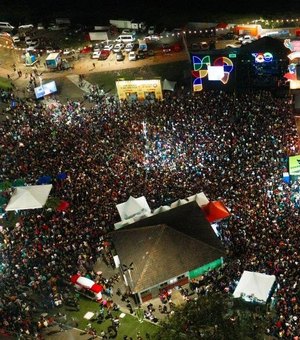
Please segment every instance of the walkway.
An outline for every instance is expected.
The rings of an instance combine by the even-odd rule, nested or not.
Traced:
[[[92,85],[91,83],[85,80],[84,79],[80,81],[80,76],[76,74],[70,74],[72,75],[68,75],[65,77],[71,81],[71,82],[77,86],[83,91],[87,93],[90,93],[90,88]]]

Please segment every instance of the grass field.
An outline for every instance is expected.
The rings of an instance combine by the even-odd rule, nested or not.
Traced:
[[[137,318],[129,314],[125,314],[124,318],[120,318],[120,326],[119,326],[117,339],[123,339],[124,335],[130,336],[135,339],[138,331],[142,337],[145,338],[147,332],[151,337],[151,339],[155,339],[155,335],[158,331],[159,327],[154,324],[147,321],[139,322]],[[93,312],[95,313],[99,311],[99,303],[95,302],[81,296],[79,302],[80,307],[80,311],[71,311],[64,307],[63,306],[60,310],[61,313],[66,313],[69,323],[72,324],[71,320],[76,320],[78,323],[77,328],[84,330],[90,321],[83,318],[87,312]],[[96,321],[92,322],[92,326],[96,329],[98,336],[102,330],[107,331],[108,327],[112,325],[111,319],[106,320],[99,325]],[[116,312],[112,311],[113,317],[121,315],[121,311]]]
[[[7,79],[2,77],[0,77],[0,89],[7,90],[12,88],[11,83],[12,82]]]
[[[88,81],[93,84],[97,84],[105,90],[105,92],[109,92],[116,93],[115,81],[119,79],[129,80],[140,79],[152,79],[161,78],[161,80],[167,79],[173,81],[177,81],[178,85],[180,85],[189,81],[190,77],[188,77],[190,70],[190,65],[189,61],[181,61],[173,63],[161,64],[127,69],[121,69],[117,71],[106,72],[96,73],[87,74],[85,78]]]

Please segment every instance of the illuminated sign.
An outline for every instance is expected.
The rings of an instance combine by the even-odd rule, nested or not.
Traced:
[[[193,83],[193,91],[198,92],[203,90],[203,80],[206,76],[211,81],[220,81],[224,84],[228,84],[229,76],[233,69],[233,64],[230,58],[224,57],[220,57],[214,60],[213,64],[212,66],[210,56],[204,56],[202,59],[198,56],[192,56],[193,68],[192,74],[194,78]]]
[[[163,96],[162,93],[161,79],[153,79],[151,80],[122,80],[116,81],[116,85],[118,96],[120,100],[125,100],[134,95],[137,99],[141,100],[145,99],[147,95],[152,94],[154,95],[156,99],[161,100]]]
[[[296,52],[293,52],[288,55],[288,57],[291,61],[295,59],[300,58],[300,51]]]
[[[271,62],[273,61],[273,57],[272,53],[268,52],[264,52],[266,53],[252,53],[252,56],[256,57],[255,58],[255,62],[258,63],[266,63]]]
[[[284,46],[289,49],[290,49],[291,52],[299,52],[300,50],[300,40],[296,40],[286,39],[284,41]]]
[[[300,174],[300,155],[295,155],[297,156],[290,156],[289,159],[289,171],[290,175],[295,175],[299,176]]]
[[[300,64],[296,60],[300,58],[300,44],[298,50],[293,50],[295,46],[291,44],[295,42],[295,41],[290,42],[290,39],[285,39],[284,44],[287,48],[289,45],[292,52],[288,56],[290,63],[288,66],[288,72],[283,76],[289,81],[290,89],[294,90],[295,89],[300,89],[300,82],[297,78],[297,70],[296,66]],[[299,41],[298,41],[296,45],[297,47]]]

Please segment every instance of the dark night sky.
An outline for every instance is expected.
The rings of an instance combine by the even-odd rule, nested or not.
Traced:
[[[271,3],[268,1],[231,0],[216,1],[191,0],[186,1],[156,0],[58,0],[1,0],[1,21],[8,21],[15,24],[24,23],[36,23],[42,21],[50,21],[57,17],[69,17],[75,22],[80,23],[103,24],[110,19],[117,19],[122,18],[129,19],[144,20],[148,23],[166,23],[166,25],[173,23],[175,26],[188,21],[220,21],[223,19],[229,21],[228,18],[242,16],[270,16],[278,14],[279,17],[295,17],[296,13],[300,13],[300,1],[296,0],[277,0]]]

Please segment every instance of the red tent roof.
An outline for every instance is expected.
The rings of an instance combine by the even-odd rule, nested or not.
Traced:
[[[225,206],[221,201],[212,201],[202,208],[208,221],[212,223],[230,216],[230,214],[226,207]]]
[[[223,28],[223,29],[227,28],[228,24],[223,22],[219,23],[218,23],[215,28]]]
[[[90,289],[90,291],[91,291],[97,294],[98,293],[102,291],[103,289],[104,288],[100,285],[95,283]]]
[[[78,279],[81,275],[77,274],[76,274],[71,277],[71,281],[73,284],[77,284],[76,283]]]
[[[289,80],[297,80],[297,78],[296,74],[289,73],[285,73],[287,74],[284,74],[284,77]]]

